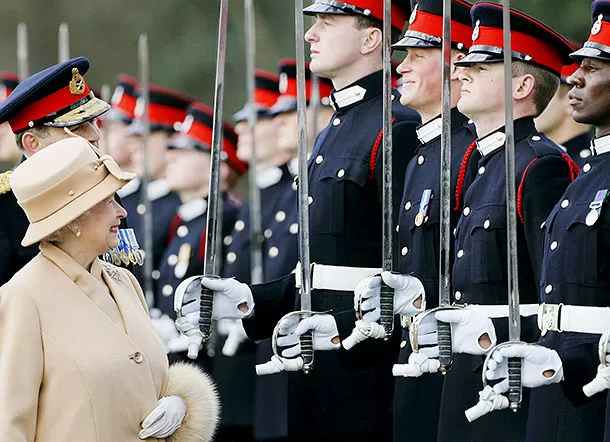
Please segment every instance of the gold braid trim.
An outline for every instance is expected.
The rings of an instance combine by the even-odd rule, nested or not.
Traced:
[[[12,171],[6,171],[8,172],[0,173],[0,195],[7,193],[11,191],[10,178]]]

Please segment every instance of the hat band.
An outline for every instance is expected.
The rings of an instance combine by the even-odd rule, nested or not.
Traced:
[[[82,166],[58,183],[38,194],[26,200],[19,201],[19,203],[26,213],[30,223],[34,223],[39,222],[49,217],[65,207],[77,198],[99,184],[111,173],[119,179],[124,179],[119,167],[113,159],[109,156],[105,155],[96,161],[88,163]]]
[[[411,24],[409,26],[405,36],[408,36],[409,32],[416,32],[437,38],[439,43],[442,41],[443,23],[443,17],[438,15],[419,10],[417,10],[415,21]],[[471,37],[472,33],[472,27],[451,19],[451,41],[456,44],[461,42],[467,49],[472,43]]]
[[[112,104],[112,108],[116,109],[124,113],[128,118],[132,119],[134,118],[134,114],[137,98],[124,92],[120,95],[120,100],[116,103]]]

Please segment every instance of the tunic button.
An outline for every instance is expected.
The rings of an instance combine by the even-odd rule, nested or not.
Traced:
[[[406,347],[407,343],[407,341],[403,340],[402,342],[401,340],[400,347],[401,349]]]
[[[229,246],[232,242],[232,236],[230,235],[228,235],[224,238],[223,243],[225,246]]]
[[[264,232],[264,237],[268,239],[271,238],[272,234],[273,233],[271,229],[266,229]]]
[[[278,222],[282,222],[284,221],[286,217],[286,213],[283,211],[278,211],[275,216],[275,220]]]
[[[457,228],[454,228],[453,231],[453,236],[456,236],[457,230]]]
[[[470,214],[471,210],[469,207],[465,207],[463,211],[464,216],[468,216]]]
[[[293,223],[292,225],[291,223],[289,230],[291,234],[296,235],[298,232],[298,225],[297,223]]]
[[[245,222],[242,220],[237,220],[234,227],[236,231],[242,231],[245,227]]]
[[[462,258],[464,254],[464,252],[462,249],[458,251],[457,256],[458,258]]]
[[[311,205],[313,202],[314,201],[312,196],[309,196],[308,199],[308,203]]]
[[[344,169],[340,169],[337,174],[338,177],[341,178],[345,175],[345,171]]]
[[[186,236],[187,235],[189,231],[187,227],[183,225],[177,229],[177,233],[178,237],[182,238]]]
[[[535,141],[540,141],[541,138],[539,138],[541,137],[536,135],[532,137],[532,140]]]
[[[139,215],[144,215],[146,212],[146,208],[144,204],[138,204],[136,210]]]
[[[167,297],[171,296],[173,292],[173,288],[171,285],[167,284],[162,288],[162,294]]]
[[[268,253],[271,258],[274,258],[278,256],[279,255],[279,251],[278,247],[274,246],[269,249]]]
[[[551,293],[553,289],[552,284],[551,286],[550,284],[545,287],[545,292],[546,294],[550,294]]]
[[[412,203],[409,201],[405,203],[405,207],[404,205],[406,211],[410,210],[411,206],[412,208]]]
[[[484,226],[483,224],[484,229],[488,229],[490,226],[490,220],[487,220],[484,222]]]
[[[584,159],[589,157],[591,154],[591,150],[589,149],[584,149],[579,152],[579,154],[580,158]]]
[[[550,246],[551,250],[556,250],[558,246],[558,245],[557,241],[553,241]]]
[[[234,263],[236,261],[237,257],[237,255],[233,252],[229,252],[227,255],[227,262],[230,264]]]
[[[561,204],[562,209],[563,208],[567,208],[569,205],[570,204],[568,199],[564,199]]]
[[[546,223],[546,221],[544,222],[542,222],[540,226],[541,230],[542,229],[545,227]]]
[[[485,174],[484,173],[485,171],[485,167],[483,166],[481,166],[478,171],[479,175]]]
[[[315,160],[316,164],[320,164],[322,163],[324,159],[322,155],[318,155]]]
[[[419,165],[422,165],[423,164],[425,160],[424,156],[420,155],[417,160]]]
[[[584,171],[582,172],[586,172],[585,173],[590,171],[591,169],[591,165],[588,163],[584,165],[582,170]]]
[[[408,255],[407,254],[408,252],[408,248],[407,247],[403,247],[401,251],[402,256]]]
[[[152,278],[152,279],[157,280],[160,278],[160,271],[158,270],[153,270],[151,274]]]
[[[178,256],[174,254],[173,254],[168,257],[167,262],[169,266],[175,266],[178,262]]]
[[[133,359],[135,363],[139,364],[143,362],[143,357],[141,353],[139,352],[135,352],[131,357],[131,359]]]
[[[396,229],[397,234],[400,230],[400,227],[401,226],[397,225],[395,231]]]
[[[332,121],[334,122],[332,123],[334,126],[338,126],[341,122],[342,121],[338,118],[336,118]]]
[[[394,101],[396,97],[395,95],[391,95],[391,100]]]
[[[461,301],[462,295],[460,291],[456,291],[455,294],[455,300],[459,301],[460,299]]]

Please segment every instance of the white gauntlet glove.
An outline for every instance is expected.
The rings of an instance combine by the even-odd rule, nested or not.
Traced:
[[[598,367],[596,377],[589,383],[583,386],[583,391],[588,398],[600,392],[610,388],[610,354],[608,353],[610,336],[610,330],[601,335],[599,343],[599,353],[600,361],[604,360],[606,363],[601,363]]]
[[[142,430],[139,433],[140,439],[154,438],[159,439],[163,439],[173,434],[181,425],[186,413],[186,406],[184,400],[178,396],[167,396],[160,399],[156,407],[144,420],[141,425]]]
[[[436,320],[451,324],[452,342],[452,349],[454,353],[464,353],[474,355],[482,355],[488,353],[496,344],[497,339],[494,325],[491,319],[479,312],[472,310],[467,307],[462,309],[439,311],[435,313]],[[486,334],[492,344],[488,348],[481,347],[480,339]]]

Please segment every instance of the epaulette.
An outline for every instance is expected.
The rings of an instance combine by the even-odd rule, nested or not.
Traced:
[[[10,178],[12,171],[6,171],[8,172],[0,173],[0,195],[7,193],[11,191]]]

